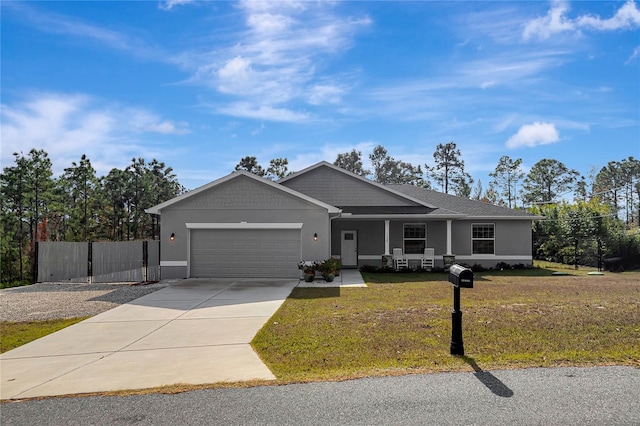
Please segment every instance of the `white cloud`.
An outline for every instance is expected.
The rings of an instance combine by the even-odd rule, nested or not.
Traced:
[[[547,39],[553,34],[565,31],[570,31],[575,29],[575,24],[569,19],[565,18],[565,13],[569,11],[569,7],[564,1],[558,1],[554,5],[548,12],[546,16],[534,19],[526,24],[523,33],[523,38],[527,40],[535,36],[541,39]]]
[[[204,85],[232,98],[228,105],[218,109],[218,112],[245,118],[254,117],[264,120],[283,121],[299,121],[308,118],[306,114],[292,112],[292,104],[306,103],[314,105],[339,103],[348,85],[340,83],[341,77],[323,75],[317,65],[338,52],[342,52],[350,48],[356,31],[370,24],[369,18],[356,19],[344,18],[332,13],[333,3],[318,3],[290,1],[244,1],[237,6],[244,16],[244,28],[229,35],[234,42],[225,48],[184,55],[177,61],[194,73],[191,82]]]
[[[247,25],[259,34],[268,35],[276,35],[281,32],[286,31],[295,23],[290,17],[281,14],[261,13],[253,13],[248,16],[247,21]]]
[[[510,137],[506,143],[506,147],[510,149],[518,148],[524,146],[532,147],[554,143],[560,140],[558,132],[554,124],[550,123],[534,122],[534,123],[521,126],[517,133]]]
[[[58,172],[72,161],[76,160],[83,154],[87,154],[98,172],[108,172],[109,168],[125,165],[132,156],[143,156],[156,155],[148,144],[144,150],[140,147],[145,133],[174,134],[183,134],[188,132],[188,124],[164,120],[149,111],[120,105],[110,105],[85,95],[77,94],[37,93],[31,95],[22,102],[14,105],[3,104],[0,111],[2,119],[1,137],[2,141],[2,164],[13,162],[12,152],[27,152],[33,148],[42,149],[48,153]]]
[[[483,89],[486,89],[492,87],[496,85],[496,82],[494,81],[486,81],[482,83],[480,87]]]
[[[289,159],[289,170],[294,171],[299,171],[321,161],[325,161],[333,163],[339,153],[351,152],[353,149],[362,153],[362,160],[364,168],[371,169],[371,164],[368,156],[378,143],[371,141],[358,142],[355,146],[351,143],[345,142],[328,143],[318,147],[316,150],[304,150],[303,154],[298,154]]]
[[[51,12],[45,12],[22,2],[13,2],[9,3],[3,3],[3,7],[7,7],[21,14],[29,24],[41,31],[49,33],[69,35],[83,38],[85,40],[95,40],[114,48],[121,49],[130,49],[132,41],[122,34],[81,20],[77,18]]]
[[[640,46],[637,46],[632,53],[625,63],[625,65],[626,65],[632,62],[640,56]]]
[[[90,42],[95,42],[113,49],[121,50],[141,58],[166,61],[166,53],[146,43],[143,39],[121,32],[75,17],[38,8],[33,6],[27,2],[2,2],[3,14],[5,10],[19,14],[25,23],[38,31],[51,34],[74,37],[86,44]]]
[[[628,0],[616,13],[614,16],[608,19],[603,19],[597,16],[587,15],[579,17],[576,21],[579,27],[591,28],[602,31],[610,31],[622,29],[631,29],[640,27],[640,11],[633,0]]]
[[[190,133],[188,123],[184,122],[175,122],[168,120],[163,120],[158,117],[157,116],[146,111],[132,110],[127,114],[129,118],[128,123],[129,128],[135,131],[142,132],[156,133],[170,135],[182,135]]]
[[[283,108],[274,107],[266,105],[257,105],[245,102],[236,102],[217,108],[217,112],[236,117],[248,118],[268,121],[291,122],[299,122],[308,121],[310,118],[308,114],[303,112],[302,113]]]
[[[318,84],[309,88],[308,103],[314,105],[331,104],[335,104],[340,103],[342,96],[346,91],[344,88],[331,84]]]
[[[195,0],[166,0],[160,3],[159,3],[158,7],[162,10],[169,11],[173,9],[174,7],[184,5],[191,3],[195,3]]]
[[[231,59],[221,68],[217,71],[218,77],[218,90],[223,93],[240,94],[252,93],[255,89],[254,87],[255,81],[255,73],[251,67],[251,60],[238,56]]]
[[[618,9],[613,17],[606,19],[593,15],[583,15],[573,19],[566,16],[570,9],[567,3],[563,1],[556,1],[544,17],[539,17],[528,22],[525,26],[522,35],[525,40],[536,38],[543,40],[547,39],[556,34],[564,32],[575,32],[585,29],[590,29],[600,31],[610,31],[626,29],[632,29],[640,27],[640,11],[633,0],[628,0],[625,4]]]

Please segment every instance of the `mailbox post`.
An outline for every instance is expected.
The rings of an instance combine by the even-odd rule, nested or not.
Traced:
[[[460,288],[473,288],[474,277],[473,272],[469,269],[457,264],[453,264],[449,270],[449,281],[454,285],[454,300],[452,314],[452,334],[450,350],[451,355],[464,355],[464,348],[462,334],[462,313],[460,309]]]

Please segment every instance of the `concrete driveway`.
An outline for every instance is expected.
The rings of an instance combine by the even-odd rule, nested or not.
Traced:
[[[276,311],[297,284],[298,280],[242,279],[188,279],[125,304],[55,333],[0,355],[0,399],[10,399],[144,388],[182,383],[191,384],[244,381],[254,379],[271,380],[275,378],[253,350],[249,343],[257,332]]]

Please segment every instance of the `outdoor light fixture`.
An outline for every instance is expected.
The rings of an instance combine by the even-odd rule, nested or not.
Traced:
[[[175,241],[175,233],[172,233],[170,236],[170,241]]]
[[[313,240],[316,241],[318,240],[318,236],[317,233],[314,233]]]

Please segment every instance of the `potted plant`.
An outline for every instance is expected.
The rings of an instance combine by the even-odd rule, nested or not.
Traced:
[[[330,258],[322,262],[318,265],[318,269],[321,273],[325,281],[329,282],[333,281],[335,277],[336,267],[335,259]]]
[[[330,259],[334,262],[335,276],[340,276],[341,269],[342,263],[341,264],[341,259],[331,257],[333,258]]]
[[[308,261],[301,261],[298,265],[298,269],[302,270],[304,275],[304,278],[305,282],[313,282],[313,281],[315,277],[315,272],[317,268],[317,264],[316,262]]]

